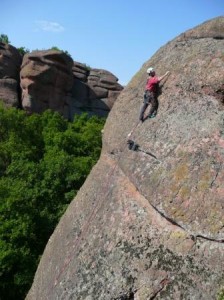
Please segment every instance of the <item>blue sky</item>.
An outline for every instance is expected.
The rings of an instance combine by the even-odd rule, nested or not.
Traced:
[[[224,0],[162,0],[158,1],[146,0],[115,0],[111,1],[103,0],[40,0],[36,1],[28,0],[1,0],[0,34],[7,34],[12,45],[16,47],[24,47],[30,50],[43,49],[48,49],[54,46],[69,52],[74,60],[88,65],[93,68],[100,68],[108,70],[118,77],[121,84],[127,84],[144,63],[162,46],[183,32],[215,17],[224,16]]]

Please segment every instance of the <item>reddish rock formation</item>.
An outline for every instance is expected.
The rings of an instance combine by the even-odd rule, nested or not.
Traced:
[[[71,93],[73,82],[72,66],[73,62],[71,58],[61,51],[53,50],[48,50],[44,51],[36,51],[29,53],[24,56],[20,74],[21,79],[22,97],[22,107],[27,111],[40,113],[47,109],[51,109],[60,112],[64,117],[69,118],[69,107],[71,100]]]
[[[34,51],[25,55],[23,59],[17,49],[10,45],[0,43],[0,99],[9,107],[13,106],[17,107],[20,106],[25,110],[31,113],[35,112],[40,113],[47,109],[51,109],[60,113],[67,119],[73,119],[74,115],[86,112],[90,115],[107,116],[119,94],[123,88],[118,82],[118,78],[108,71],[100,69],[92,69],[81,63],[77,62],[73,62],[71,58],[63,52],[56,50]]]
[[[223,284],[224,272],[224,171],[223,167],[224,155],[224,108],[223,104],[224,64],[223,56],[224,40],[217,31],[224,32],[224,18],[220,17],[205,23],[181,35],[157,51],[153,57],[145,63],[118,98],[109,115],[104,130],[102,156],[76,197],[67,210],[49,241],[41,260],[31,289],[27,297],[28,300],[49,299],[86,299],[90,300],[135,299],[147,300],[152,299],[215,299]],[[157,117],[138,125],[138,116],[147,77],[146,70],[149,66],[154,66],[160,76],[170,69],[171,74],[162,87],[162,93],[159,97],[160,106]],[[140,151],[130,151],[126,143],[130,129],[134,129],[131,138],[140,145]]]
[[[5,105],[9,107],[13,106],[14,107],[18,107],[19,105],[20,94],[19,87],[19,74],[22,58],[18,50],[14,47],[8,44],[0,42],[0,100],[2,100]]]
[[[84,111],[88,112],[91,115],[107,116],[112,107],[123,88],[118,82],[118,78],[108,71],[101,69],[97,69],[89,68],[85,65],[77,62],[74,62],[73,68],[74,82],[72,94],[74,100],[73,100],[71,108],[72,114],[80,113]]]
[[[115,101],[123,87],[117,82],[118,80],[113,74],[105,70],[97,69],[91,69],[84,65],[78,62],[73,62],[64,52],[53,50],[46,51],[35,51],[24,56],[20,75],[21,79],[22,97],[22,106],[26,111],[33,112],[41,112],[49,108],[60,113],[68,119],[72,119],[75,114],[86,112],[91,115],[107,116]]]

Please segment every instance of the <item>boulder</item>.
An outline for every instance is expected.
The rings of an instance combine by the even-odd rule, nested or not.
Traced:
[[[224,40],[214,29],[215,25],[224,33],[224,16],[209,21],[181,35],[158,50],[140,69],[117,99],[108,117],[103,133],[103,146],[100,158],[77,195],[68,208],[50,239],[43,254],[35,276],[33,284],[27,296],[26,300],[50,299],[86,299],[90,300],[135,299],[147,300],[152,299],[216,299],[218,294],[223,287],[224,269],[224,171],[223,167],[224,155],[224,135],[223,131],[224,113],[223,95],[224,71],[223,53],[219,50],[224,48]],[[155,119],[148,119],[143,123],[138,123],[139,111],[147,78],[146,69],[152,65],[158,75],[163,75],[168,69],[171,73],[169,77],[162,83],[159,99],[159,110]],[[129,138],[138,144],[137,151],[131,150],[126,143]]]
[[[0,41],[0,98],[7,107],[18,107],[20,98],[19,83],[19,74],[22,58],[18,50],[14,47],[8,44],[2,43]]]
[[[22,94],[22,105],[23,109],[29,112],[35,112],[40,113],[47,109],[51,109],[60,113],[65,117],[69,119],[69,107],[71,100],[71,95],[73,83],[73,75],[72,70],[73,62],[71,58],[62,51],[52,50],[46,50],[42,51],[34,51],[25,55],[22,64],[20,73]]]

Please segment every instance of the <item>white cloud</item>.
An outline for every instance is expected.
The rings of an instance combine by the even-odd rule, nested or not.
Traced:
[[[63,26],[56,22],[52,22],[44,20],[40,20],[35,22],[40,30],[52,32],[61,32],[65,30]]]

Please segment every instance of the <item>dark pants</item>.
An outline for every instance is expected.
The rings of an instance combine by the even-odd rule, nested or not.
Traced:
[[[149,91],[145,91],[143,104],[141,108],[140,113],[139,120],[144,120],[144,113],[146,110],[149,104],[151,103],[151,107],[149,112],[149,116],[154,115],[152,114],[156,115],[158,107],[158,100],[155,94]]]

